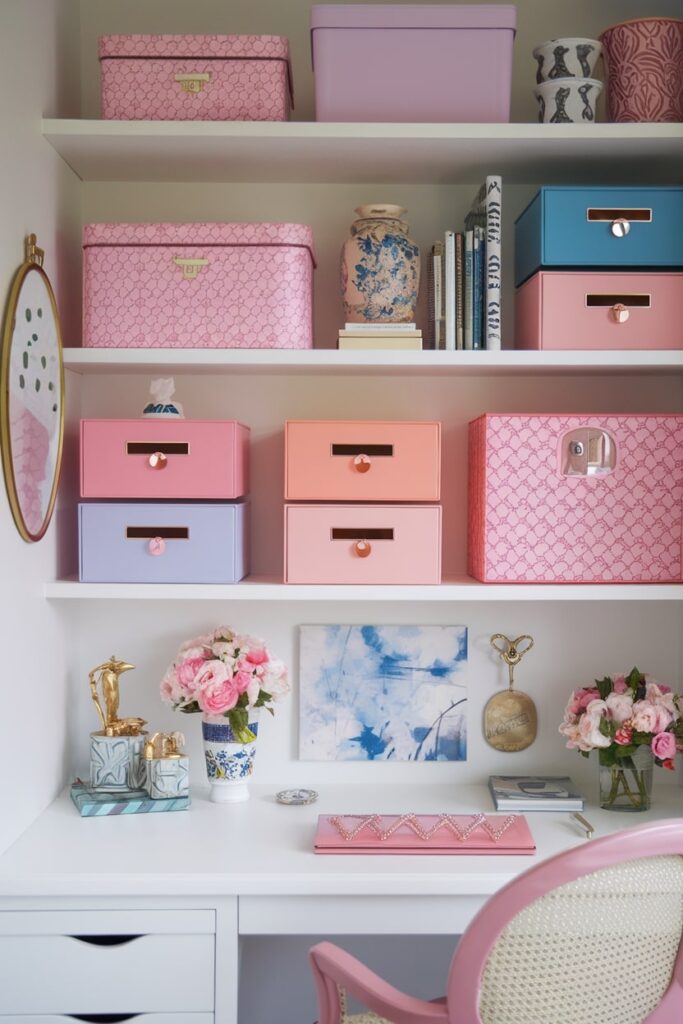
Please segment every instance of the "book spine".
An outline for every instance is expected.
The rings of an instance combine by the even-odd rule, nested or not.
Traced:
[[[473,337],[473,229],[465,231],[464,252],[464,294],[465,298],[464,307],[464,349],[472,349]]]
[[[455,237],[456,259],[456,266],[455,270],[456,278],[456,349],[463,349],[464,345],[464,240],[462,232],[458,232]]]
[[[444,347],[444,311],[443,288],[443,243],[437,242],[433,247],[433,294],[434,340],[434,349],[440,349]]]
[[[482,250],[481,239],[481,229],[476,225],[473,229],[473,257],[472,261],[473,295],[472,305],[473,307],[472,348],[476,350],[481,348],[481,312],[482,308],[481,279]]]
[[[445,234],[444,253],[445,251],[444,268],[445,325],[445,350],[455,350],[455,237],[454,232],[449,230]]]
[[[485,262],[485,345],[487,349],[500,350],[502,341],[502,178],[498,174],[486,177],[486,223]]]

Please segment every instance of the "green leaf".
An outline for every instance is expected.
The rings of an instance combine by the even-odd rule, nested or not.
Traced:
[[[628,744],[630,745],[617,746],[615,753],[616,758],[620,760],[627,757],[631,757],[637,748],[635,744]]]
[[[197,713],[201,710],[197,701],[193,701],[185,705],[180,706],[176,709],[184,713]]]
[[[596,684],[600,697],[600,699],[605,700],[608,695],[612,690],[612,683],[610,677],[606,677],[601,680],[596,680]]]
[[[585,758],[589,758],[591,752],[582,750],[578,752]]]
[[[626,677],[626,682],[628,686],[635,690],[640,684],[643,678],[641,672],[635,666]]]

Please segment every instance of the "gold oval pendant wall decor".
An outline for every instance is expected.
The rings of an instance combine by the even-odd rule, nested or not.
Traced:
[[[489,699],[484,710],[484,733],[486,741],[495,749],[507,752],[514,752],[524,750],[534,742],[537,732],[537,710],[532,698],[524,692],[514,690],[514,668],[518,665],[522,658],[533,646],[534,642],[532,636],[524,635],[511,639],[501,634],[494,634],[491,638],[490,642],[503,661],[507,664],[509,675],[509,686],[507,691],[496,694]]]

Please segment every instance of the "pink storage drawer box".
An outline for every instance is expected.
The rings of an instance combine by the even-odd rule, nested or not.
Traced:
[[[484,415],[469,424],[469,573],[482,582],[521,583],[649,583],[681,582],[682,571],[683,485],[683,415]]]
[[[285,499],[292,500],[349,501],[438,501],[440,494],[440,422],[329,421],[287,421],[285,428]]]
[[[235,421],[86,419],[81,421],[81,498],[234,500],[249,494],[249,428]]]
[[[369,584],[400,585],[439,584],[441,580],[441,507],[429,505],[306,505],[285,505],[285,582],[293,584]]]
[[[288,40],[282,37],[263,35],[111,35],[99,39],[102,117],[106,119],[265,121],[288,121],[293,100]]]
[[[302,224],[245,223],[165,224],[91,224],[84,227],[84,288],[83,345],[88,347],[235,348],[312,348],[312,294],[314,262],[312,230]]]
[[[517,347],[526,349],[587,350],[683,349],[683,273],[657,272],[652,273],[539,271],[517,290],[515,333]]]
[[[508,122],[510,117],[512,54],[516,22],[516,7],[508,5],[457,5],[336,4],[314,6],[310,15],[317,120],[336,122]]]

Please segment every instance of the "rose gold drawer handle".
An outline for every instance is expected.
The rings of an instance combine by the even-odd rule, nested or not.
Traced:
[[[371,468],[371,460],[366,454],[359,454],[354,460],[354,465],[357,472],[363,474],[368,472]]]
[[[149,540],[148,548],[151,555],[156,556],[160,556],[166,551],[166,544],[163,538],[157,536]]]
[[[371,554],[372,548],[369,542],[365,540],[358,540],[354,546],[354,549],[358,557],[362,558],[366,558]]]
[[[623,323],[627,322],[630,316],[630,311],[623,303],[616,303],[611,310],[611,316],[616,323]]]
[[[151,454],[148,461],[150,467],[155,470],[162,470],[166,468],[168,463],[167,456],[162,452],[157,451]]]

